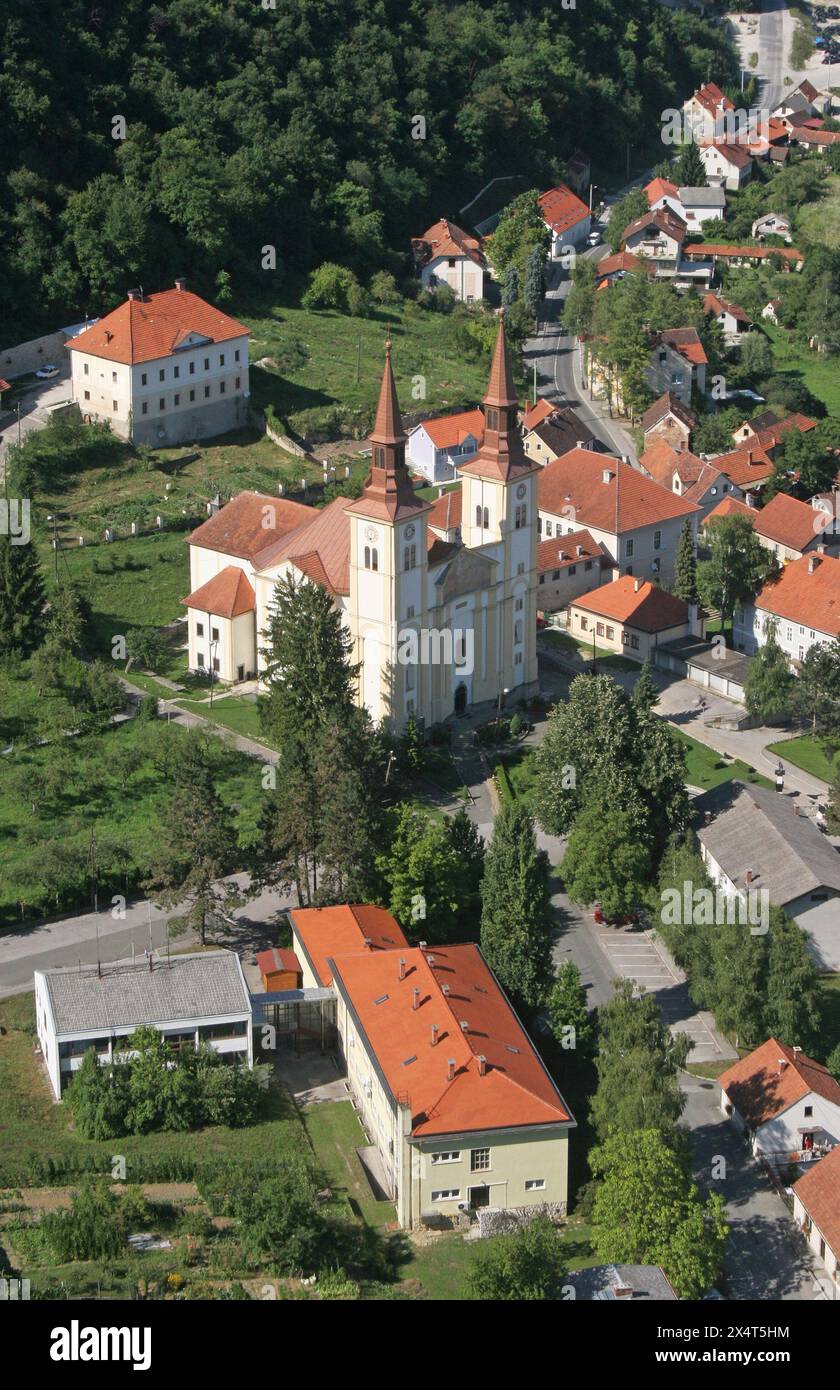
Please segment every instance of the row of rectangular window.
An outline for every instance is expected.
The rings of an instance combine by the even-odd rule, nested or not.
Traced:
[[[181,403],[180,393],[176,393],[173,397],[173,408],[179,407]],[[144,401],[141,405],[141,415],[148,415],[148,403]],[[207,384],[204,388],[204,398],[208,399],[211,395],[211,386]],[[166,408],[165,398],[159,398],[159,411],[164,412]],[[119,407],[118,400],[112,400],[112,413],[117,414]],[[226,394],[226,382],[219,382],[219,394]],[[196,394],[192,388],[189,392],[189,401],[194,403]],[[240,389],[242,379],[238,376],[235,380],[235,389]],[[85,401],[90,401],[90,390],[84,390],[84,397]]]
[[[180,363],[173,366],[173,379],[180,379]],[[166,368],[160,368],[158,374],[158,381],[163,382],[166,378]],[[148,385],[148,373],[144,371],[141,375],[141,385]],[[223,367],[226,363],[226,354],[220,353],[218,366]],[[190,376],[195,374],[195,360],[188,363]],[[204,371],[210,371],[210,358],[204,358]],[[239,362],[241,358],[240,349],[235,349],[234,354],[234,361]],[[84,376],[89,376],[89,365],[86,361],[83,365],[83,372]],[[112,382],[116,383],[118,379],[117,371],[112,371]]]
[[[614,627],[597,621],[595,627],[595,635],[602,637],[606,636],[607,640],[614,640],[615,634]],[[622,641],[624,645],[628,645],[633,649],[639,649],[639,636],[622,631]],[[578,618],[581,631],[590,632],[588,616],[580,614]]]
[[[450,1188],[448,1189],[432,1190],[431,1197],[432,1202],[451,1201],[459,1200],[461,1197],[461,1188]],[[527,1192],[544,1190],[546,1185],[544,1178],[525,1180],[524,1185],[524,1191]]]

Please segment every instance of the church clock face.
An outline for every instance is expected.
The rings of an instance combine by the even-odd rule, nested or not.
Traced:
[[[526,483],[520,483],[517,488],[516,495],[520,500],[525,497],[527,490]]]
[[[365,539],[371,542],[378,540],[378,533],[375,527],[370,526],[365,529]]]
[[[410,540],[414,537],[415,533],[415,527],[413,523],[409,523],[405,528],[404,534],[406,539]]]

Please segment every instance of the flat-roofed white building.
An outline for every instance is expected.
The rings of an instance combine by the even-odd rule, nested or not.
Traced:
[[[246,424],[249,394],[248,328],[186,289],[186,280],[178,278],[173,289],[146,295],[140,289],[130,290],[124,303],[69,341],[73,396],[84,419],[107,422],[116,434],[135,443],[164,446],[214,436]]]
[[[143,1025],[157,1028],[174,1048],[208,1046],[231,1061],[253,1066],[252,1013],[250,996],[238,957],[234,952],[222,950],[161,958],[154,955],[97,966],[69,967],[35,972],[36,1028],[44,1062],[55,1097],[59,1100],[68,1081],[81,1065],[86,1052],[94,1048],[101,1064],[109,1064],[126,1056],[122,1041]]]

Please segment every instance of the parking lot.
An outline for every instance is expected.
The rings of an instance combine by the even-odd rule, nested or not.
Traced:
[[[680,1032],[688,1034],[692,1044],[689,1062],[704,1063],[735,1057],[735,1053],[715,1030],[711,1016],[696,1009],[690,998],[683,974],[673,963],[650,931],[634,931],[598,926],[593,923],[593,928],[614,972],[635,981],[643,992],[654,994],[665,1022],[674,1033]]]

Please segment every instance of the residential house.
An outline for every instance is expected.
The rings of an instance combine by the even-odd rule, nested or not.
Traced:
[[[708,82],[703,84],[683,104],[683,135],[686,142],[693,140],[696,144],[702,139],[714,139],[729,133],[729,127],[735,116],[735,107],[715,83]]]
[[[824,540],[824,533],[831,521],[809,504],[779,492],[761,509],[752,508],[730,497],[720,503],[706,518],[707,525],[719,517],[736,513],[747,517],[761,543],[774,554],[781,564],[800,559],[805,553],[817,550]]]
[[[678,190],[678,198],[679,202],[678,213],[686,223],[688,232],[701,232],[704,224],[710,221],[722,219],[725,213],[726,201],[724,189],[720,187],[705,187],[682,186]]]
[[[501,318],[482,410],[485,426],[479,450],[459,466],[462,503],[460,544],[443,541],[427,524],[433,505],[417,496],[406,463],[406,445],[388,346],[371,442],[371,469],[360,498],[339,497],[320,510],[261,494],[242,493],[189,536],[192,592],[188,599],[190,668],[244,679],[251,670],[262,680],[265,662],[262,647],[278,580],[288,577],[315,582],[329,595],[346,628],[352,644],[351,660],[359,669],[356,696],[373,718],[399,730],[411,714],[430,725],[474,705],[497,700],[500,685],[524,699],[537,687],[536,626],[537,465],[525,456],[517,416],[517,403]],[[252,599],[236,575],[227,577],[222,597],[201,590],[225,569],[243,570],[254,596],[248,619],[240,609]]]
[[[571,531],[561,537],[541,541],[537,548],[537,566],[539,579],[538,610],[543,613],[550,614],[564,611],[574,599],[603,583],[603,570],[611,570],[611,563],[604,551],[587,530]]]
[[[660,486],[623,460],[584,450],[573,450],[542,470],[538,477],[539,534],[542,541],[564,537],[584,528],[602,548],[609,559],[622,573],[670,581],[673,577],[677,543],[686,518],[692,518],[693,527],[699,508]]]
[[[129,290],[126,301],[67,342],[71,360],[72,394],[85,420],[106,422],[115,434],[136,444],[164,446],[211,437],[245,425],[249,416],[248,328],[187,289],[185,279],[178,278],[173,289],[145,295],[141,289]]]
[[[713,463],[694,454],[689,450],[669,443],[666,439],[651,436],[651,441],[639,459],[639,468],[660,485],[691,502],[699,508],[698,522],[702,522],[710,511],[720,503],[721,499],[731,495],[739,498],[743,495]]]
[[[794,114],[806,113],[809,117],[830,114],[831,104],[831,94],[818,90],[807,78],[791,91],[772,112],[774,117],[784,117]]]
[[[752,225],[751,232],[752,238],[761,240],[770,235],[782,237],[788,244],[792,241],[790,217],[776,212],[769,212],[756,219]]]
[[[798,412],[792,412],[780,418],[772,410],[766,410],[750,420],[744,422],[733,431],[733,438],[736,443],[750,442],[771,451],[777,447],[788,430],[795,428],[806,434],[815,428],[817,421]]]
[[[749,892],[766,894],[767,902],[780,907],[806,934],[808,947],[819,970],[836,972],[840,966],[840,856],[795,797],[781,795],[776,790],[734,780],[721,784],[693,802],[700,822],[697,831],[701,855],[712,881],[730,899],[747,899]]]
[[[667,179],[657,176],[643,188],[651,211],[666,208],[677,216],[683,219],[683,212],[680,203],[678,189],[676,185]]]
[[[637,274],[643,267],[646,273],[652,273],[655,268],[649,266],[638,257],[623,251],[603,258],[596,266],[597,288],[602,289],[605,285],[609,285],[629,274]]]
[[[230,1062],[253,1065],[252,1013],[251,1001],[238,956],[232,951],[218,951],[161,956],[146,951],[141,958],[93,966],[60,967],[35,971],[35,1022],[42,1058],[56,1100],[91,1049],[101,1064],[112,1064],[131,1055],[124,1042],[140,1027],[154,1027],[175,1050],[208,1046]]]
[[[735,613],[733,634],[736,647],[752,655],[763,645],[769,626],[775,623],[777,641],[793,663],[801,662],[812,645],[830,643],[840,636],[840,560],[818,551],[788,563],[777,576],[766,583],[752,602],[743,604]]]
[[[527,456],[543,466],[575,448],[594,450],[598,444],[597,437],[581,420],[571,407],[558,406],[546,417],[523,433],[523,447]]]
[[[657,275],[676,273],[681,260],[682,248],[687,229],[684,220],[665,207],[648,212],[628,225],[623,232],[624,249],[627,253],[644,257],[654,266]]]
[[[840,1146],[836,1146],[810,1166],[793,1185],[793,1216],[813,1252],[822,1263],[831,1279],[829,1286],[833,1299],[840,1297]]]
[[[726,345],[731,347],[740,343],[742,335],[752,327],[752,320],[741,307],[717,294],[710,292],[703,299],[703,309],[705,314],[714,317],[721,327]]]
[[[256,964],[259,971],[263,990],[267,992],[297,990],[302,987],[302,967],[294,951],[287,948],[272,947],[256,954]]]
[[[658,397],[664,393],[675,395],[685,406],[690,406],[693,393],[705,395],[707,357],[696,329],[689,327],[664,330],[654,336],[652,344],[651,363],[646,373],[646,381],[653,394]]]
[[[447,284],[459,300],[469,303],[482,298],[486,265],[480,238],[472,235],[446,219],[440,219],[419,237],[412,239],[412,249],[423,289],[434,290],[442,284]]]
[[[569,606],[569,631],[581,642],[592,641],[594,649],[605,649],[641,662],[647,659],[654,660],[657,645],[693,634],[694,621],[687,603],[655,584],[630,574],[626,574],[574,600]]]
[[[814,129],[804,126],[791,133],[791,142],[802,146],[808,151],[822,156],[826,149],[840,142],[840,131],[828,131],[820,129]]]
[[[751,505],[755,504],[760,496],[761,490],[771,477],[774,469],[773,460],[769,453],[754,440],[726,453],[712,456],[711,461],[718,470],[726,477],[735,489],[739,489],[745,501]]]
[[[484,431],[484,416],[479,408],[423,421],[407,432],[407,452],[411,469],[433,484],[451,481],[456,477],[456,469],[462,463],[474,457],[483,439]]]
[[[560,407],[560,401],[553,401],[546,397],[539,397],[535,402],[526,402],[520,410],[519,416],[523,431],[523,435],[548,418]]]
[[[584,244],[591,230],[591,215],[589,207],[566,184],[561,184],[541,194],[538,201],[543,220],[551,233],[551,244],[550,253],[553,260],[559,258],[566,247]]]
[[[762,318],[778,326],[779,322],[779,312],[782,306],[782,301],[777,298],[769,301],[762,309]]]
[[[840,1086],[823,1065],[806,1056],[800,1048],[789,1046],[772,1037],[720,1075],[721,1109],[731,1120],[736,1129],[748,1139],[753,1153],[776,1169],[835,1146],[840,1138]]]
[[[642,421],[646,449],[651,441],[651,437],[660,438],[678,447],[688,448],[692,431],[696,425],[696,417],[681,399],[674,395],[670,391],[666,391],[643,412]]]
[[[719,142],[702,146],[699,152],[710,184],[719,186],[731,191],[737,191],[749,181],[752,171],[752,157],[742,144]]]

